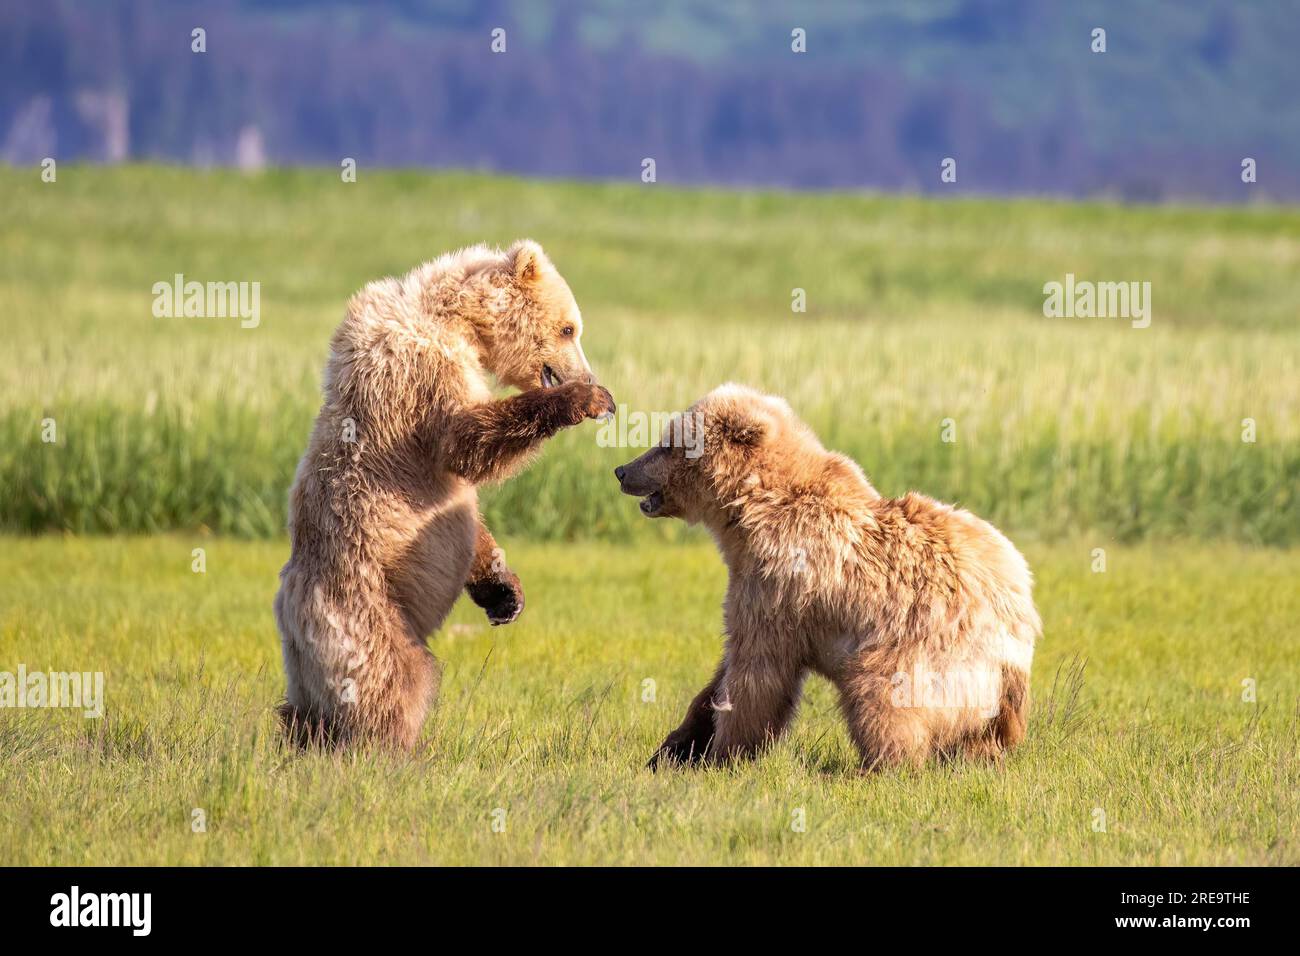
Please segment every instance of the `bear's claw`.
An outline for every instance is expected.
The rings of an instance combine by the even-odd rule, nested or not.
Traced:
[[[497,626],[510,623],[517,619],[523,608],[523,602],[507,601],[497,607],[486,609],[489,621],[492,626]]]
[[[484,609],[492,626],[511,623],[518,618],[524,607],[524,595],[518,579],[512,572],[507,571],[497,578],[488,578],[468,584],[467,590],[474,603]]]

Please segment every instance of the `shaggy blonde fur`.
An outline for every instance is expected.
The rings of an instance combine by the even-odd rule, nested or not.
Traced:
[[[918,763],[935,754],[998,758],[1024,736],[1032,649],[1042,627],[1031,596],[1032,576],[1022,556],[999,531],[970,513],[913,493],[892,500],[879,495],[853,460],[826,450],[783,400],[730,384],[708,394],[665,432],[687,441],[666,441],[616,472],[625,493],[643,496],[643,513],[701,523],[713,533],[730,573],[725,606],[725,650],[718,671],[650,761],[722,761],[753,756],[784,731],[797,706],[803,681],[810,670],[832,680],[864,768]]]
[[[522,467],[545,439],[563,427],[614,412],[613,397],[596,383],[580,346],[582,319],[568,286],[538,245],[524,239],[505,252],[480,246],[445,255],[400,277],[372,282],[352,298],[331,343],[323,405],[291,490],[289,528],[293,547],[275,602],[288,687],[282,716],[290,736],[299,743],[374,740],[404,748],[413,747],[436,689],[438,671],[424,640],[439,627],[463,588],[497,624],[513,620],[523,607],[523,593],[478,513],[475,485],[505,478]],[[494,401],[488,378],[522,392]]]

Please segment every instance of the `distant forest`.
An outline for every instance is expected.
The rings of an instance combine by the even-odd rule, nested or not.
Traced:
[[[482,0],[307,3],[300,0],[100,0],[0,0],[0,160],[153,160],[217,165],[333,164],[352,156],[360,168],[414,166],[486,169],[533,175],[637,180],[645,158],[654,158],[658,182],[895,190],[1114,196],[1130,200],[1300,201],[1300,14],[1292,1],[1113,0],[1081,4],[1045,0],[926,0],[789,4],[688,0],[661,2]],[[1241,182],[1244,157],[1256,159],[1258,183]],[[956,159],[956,183],[941,182],[941,163]],[[1092,52],[1092,30],[1106,29],[1106,53]],[[207,52],[192,52],[193,29],[203,28]],[[804,31],[807,53],[791,51],[795,29]],[[492,52],[493,30],[504,30],[505,52]]]

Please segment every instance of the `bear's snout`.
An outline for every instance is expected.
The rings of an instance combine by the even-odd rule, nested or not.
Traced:
[[[615,468],[614,473],[619,482],[621,492],[627,495],[641,497],[640,510],[648,517],[659,517],[664,511],[664,498],[659,482],[647,475],[644,457]]]
[[[614,474],[620,485],[621,492],[628,495],[637,496],[643,496],[658,490],[655,483],[648,478],[643,467],[639,467],[635,461],[614,468]]]

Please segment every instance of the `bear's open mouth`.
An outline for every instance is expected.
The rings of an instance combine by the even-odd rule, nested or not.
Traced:
[[[661,492],[655,491],[646,496],[640,501],[639,506],[643,514],[649,517],[654,517],[659,513],[663,506],[663,497]]]
[[[551,388],[561,383],[561,379],[556,374],[549,365],[544,365],[542,370],[541,381],[543,388]]]

